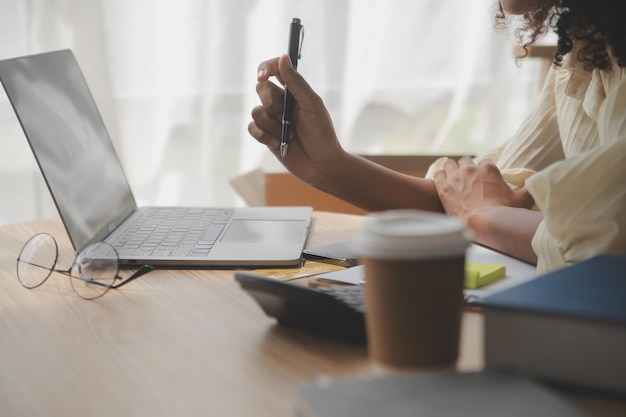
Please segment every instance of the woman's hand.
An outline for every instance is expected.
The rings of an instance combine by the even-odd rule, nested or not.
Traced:
[[[539,224],[543,218],[543,214],[539,211],[530,210],[534,204],[534,200],[525,187],[515,191],[505,182],[498,168],[491,161],[485,160],[476,165],[471,158],[465,157],[457,161],[449,160],[444,163],[443,169],[434,174],[435,187],[441,203],[446,213],[463,220],[472,231],[476,242],[530,263],[536,263],[537,258],[532,248],[531,242]]]
[[[367,211],[375,211],[394,208],[409,207],[442,211],[432,181],[401,174],[346,151],[341,147],[336,135],[332,121],[322,100],[292,66],[288,56],[284,55],[264,62],[259,66],[257,91],[262,103],[252,110],[252,121],[248,126],[249,133],[259,142],[267,146],[284,166],[299,179],[321,190]],[[288,150],[284,159],[280,157],[281,120],[284,96],[284,88],[268,80],[273,76],[283,85],[287,85],[296,102]]]
[[[525,188],[516,191],[512,190],[504,180],[499,170],[494,163],[488,160],[483,160],[477,166],[470,157],[463,157],[459,161],[449,160],[444,163],[443,169],[434,174],[434,180],[438,195],[444,209],[447,214],[461,219],[468,223],[474,215],[490,207],[510,207],[531,209],[534,204],[532,197]]]
[[[335,168],[344,152],[338,141],[332,121],[322,100],[312,89],[299,73],[293,69],[288,56],[284,56],[263,62],[258,69],[258,83],[256,89],[262,104],[252,110],[252,121],[248,126],[249,133],[259,142],[267,146],[289,171],[302,180],[313,185],[318,185],[324,175]],[[282,125],[281,121],[284,95],[284,89],[268,80],[273,76],[282,84],[287,85],[296,102],[294,113],[293,127],[290,132],[288,152],[284,159],[280,157],[280,139]]]

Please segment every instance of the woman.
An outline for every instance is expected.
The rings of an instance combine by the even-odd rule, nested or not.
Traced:
[[[257,92],[263,105],[253,108],[249,133],[279,157],[283,89],[267,80],[274,75],[282,84],[287,83],[296,101],[295,122],[287,157],[281,160],[287,169],[303,181],[369,211],[408,207],[443,212],[462,219],[473,232],[475,241],[537,265],[541,273],[579,261],[600,253],[626,254],[626,56],[626,27],[621,16],[621,0],[502,0],[496,18],[498,25],[506,24],[509,15],[522,15],[522,25],[516,32],[527,48],[549,26],[558,34],[558,53],[536,106],[516,134],[503,145],[476,163],[468,158],[438,161],[430,169],[426,179],[418,179],[392,171],[346,152],[339,143],[330,117],[321,99],[292,67],[287,56],[267,61],[259,66]]]

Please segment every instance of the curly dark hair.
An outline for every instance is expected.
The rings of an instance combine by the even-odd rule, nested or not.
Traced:
[[[536,10],[521,17],[521,24],[515,31],[515,35],[528,56],[528,48],[533,45],[538,38],[550,30],[554,31],[558,37],[557,50],[554,57],[554,65],[560,66],[564,56],[573,50],[574,41],[581,41],[582,47],[577,54],[577,59],[584,64],[587,69],[597,68],[603,70],[611,70],[611,53],[619,67],[626,67],[626,16],[623,12],[624,0],[543,0],[538,2],[539,6]],[[497,29],[506,30],[510,24],[510,18],[499,3],[495,15],[495,25]]]

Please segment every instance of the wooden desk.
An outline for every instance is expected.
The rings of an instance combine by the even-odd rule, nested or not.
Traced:
[[[32,290],[22,288],[15,277],[15,261],[22,244],[35,233],[45,231],[54,235],[62,246],[61,261],[65,266],[73,257],[59,220],[48,220],[0,228],[0,411],[5,416],[254,416],[293,417],[298,385],[314,381],[318,376],[345,377],[372,373],[364,347],[346,345],[276,326],[239,287],[228,270],[156,271],[95,301],[83,301],[72,292],[67,277],[55,274],[42,287]],[[358,229],[362,218],[357,216],[323,213],[316,213],[309,246],[346,240]],[[464,317],[461,356],[458,367],[464,371],[482,367],[482,315],[477,312],[467,312]],[[571,396],[589,410],[596,409],[598,415],[625,415],[626,404]]]

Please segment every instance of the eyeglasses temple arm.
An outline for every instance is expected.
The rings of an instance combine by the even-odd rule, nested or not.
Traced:
[[[118,288],[136,279],[137,278],[154,270],[154,267],[153,267],[149,265],[144,265],[125,280],[116,285],[113,285],[112,288]]]

